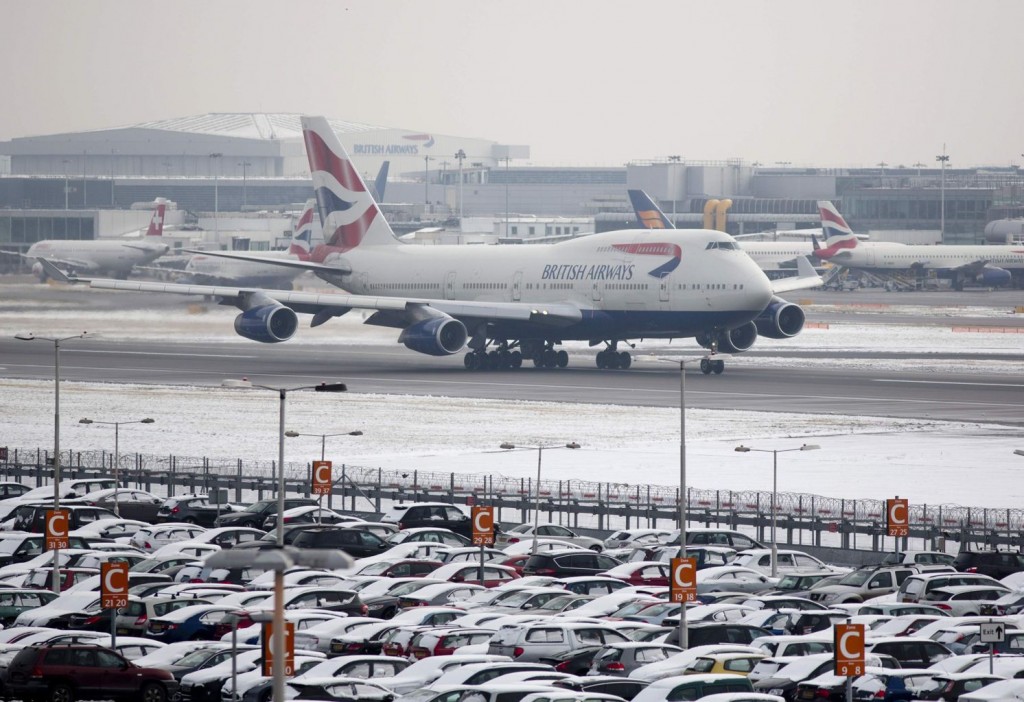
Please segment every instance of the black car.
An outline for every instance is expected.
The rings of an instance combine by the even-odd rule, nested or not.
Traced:
[[[956,557],[953,564],[957,571],[983,574],[1000,580],[1007,576],[1024,570],[1024,554],[1015,552],[1003,551],[961,551]]]
[[[440,503],[424,502],[426,503],[403,503],[395,504],[388,508],[380,520],[397,524],[400,530],[428,527],[446,529],[469,539],[472,535],[472,526],[469,516],[455,505]],[[499,525],[494,524],[495,532],[500,531]]]
[[[390,545],[378,536],[370,532],[358,529],[336,528],[329,526],[323,526],[299,532],[290,544],[296,548],[339,549],[347,553],[354,558],[361,558],[377,555],[389,549]]]
[[[576,691],[614,695],[626,700],[631,700],[641,691],[648,686],[649,682],[644,680],[614,676],[597,675],[597,676],[588,675],[584,677],[574,677],[550,681],[552,686]]]
[[[167,498],[160,507],[155,519],[156,523],[169,522],[181,522],[200,525],[209,528],[213,527],[218,516],[228,513],[223,506],[211,504],[206,496],[200,495]]]
[[[51,591],[35,589],[5,588],[0,590],[0,623],[5,627],[10,627],[20,613],[32,609],[43,606],[58,596]]]
[[[20,506],[13,511],[11,515],[14,521],[14,530],[41,534],[45,532],[45,526],[46,512],[52,509],[52,504],[45,504],[37,505],[29,504]],[[87,524],[100,519],[117,519],[117,515],[107,509],[91,506],[62,505],[61,509],[68,511],[68,530],[76,530]]]
[[[277,547],[277,542],[276,529],[272,529],[259,539],[238,544],[233,548],[240,549],[251,549],[262,550]],[[283,524],[283,539],[284,545],[291,545],[298,536],[305,531],[321,528],[321,525],[313,524],[302,523],[298,524]]]
[[[932,682],[923,689],[916,690],[917,699],[926,700],[940,700],[946,702],[955,702],[960,699],[960,695],[966,695],[994,682],[1005,679],[997,676],[979,673],[975,674],[958,674],[952,675],[938,674],[933,677]]]
[[[532,555],[526,562],[523,568],[523,576],[529,576],[534,575],[561,578],[599,574],[621,564],[618,560],[609,556],[582,549],[574,549],[562,551],[551,551]]]
[[[722,644],[729,644],[748,645],[754,640],[763,636],[772,636],[772,632],[766,629],[751,625],[734,622],[719,622],[700,621],[687,624],[689,648],[703,645]],[[679,646],[679,630],[676,626],[663,642]]]
[[[214,522],[214,527],[241,526],[255,528],[260,528],[268,516],[277,514],[277,498],[259,500],[242,511],[225,513],[216,518]],[[293,508],[303,506],[316,505],[317,501],[310,498],[295,497],[284,499],[284,507],[286,511]]]
[[[10,565],[27,561],[43,553],[45,545],[45,537],[41,534],[11,534],[0,537],[0,566]],[[89,549],[90,545],[87,540],[79,536],[69,535],[68,540],[70,549]]]

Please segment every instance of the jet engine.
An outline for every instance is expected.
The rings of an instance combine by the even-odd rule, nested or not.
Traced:
[[[1008,284],[1011,280],[1012,276],[1009,270],[993,266],[986,266],[982,271],[979,277],[981,283],[985,285],[996,287]]]
[[[298,321],[296,313],[291,309],[277,302],[253,307],[241,313],[235,318],[234,327],[237,334],[248,339],[264,343],[276,343],[286,341],[294,335],[297,329]]]
[[[463,323],[449,316],[439,316],[430,318],[413,324],[405,328],[400,334],[399,341],[411,350],[434,356],[444,356],[457,353],[465,346],[468,336],[467,329]]]
[[[749,322],[736,328],[719,332],[715,338],[709,333],[703,333],[696,336],[697,343],[705,348],[712,349],[712,339],[717,340],[717,351],[725,353],[739,353],[749,350],[754,344],[758,336],[758,330],[753,322]]]
[[[777,339],[790,338],[800,333],[804,325],[806,315],[800,306],[786,301],[778,297],[774,297],[770,303],[754,321],[759,334],[767,338]]]

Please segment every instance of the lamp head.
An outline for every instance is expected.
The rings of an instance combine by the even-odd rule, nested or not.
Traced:
[[[503,449],[514,449],[516,445],[508,442],[505,442],[501,444],[500,443],[500,448]]]
[[[94,423],[92,419],[87,418],[83,418],[79,420],[80,425],[81,424],[90,424]]]
[[[349,432],[349,434],[347,435],[354,436],[362,436],[363,432],[360,430],[354,430],[356,431]]]
[[[347,391],[347,386],[343,383],[322,383],[313,389],[317,392],[343,392]]]
[[[1020,456],[1024,456],[1024,450],[1020,449],[1015,449],[1013,454]]]
[[[151,418],[145,418],[141,420],[140,419],[140,423],[147,424],[151,424],[155,422],[155,420]]]
[[[804,451],[819,450],[821,446],[814,444],[805,444],[800,447],[799,451]]]
[[[23,332],[16,334],[14,338],[20,340],[31,341],[36,339],[34,334],[30,332]]]
[[[570,442],[565,445],[566,448],[571,449],[578,449],[582,446],[576,442]]]
[[[735,451],[738,452],[746,453],[751,451],[751,448],[741,445],[734,448]]]
[[[292,430],[289,430],[284,433],[285,437],[294,438],[300,436],[300,433],[297,432]]]

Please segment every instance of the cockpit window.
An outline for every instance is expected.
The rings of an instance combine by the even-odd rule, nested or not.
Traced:
[[[706,250],[718,249],[721,250],[738,250],[739,248],[735,242],[727,241],[715,241],[707,243]]]

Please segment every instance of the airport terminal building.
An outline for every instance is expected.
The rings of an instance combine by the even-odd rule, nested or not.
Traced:
[[[399,232],[440,225],[458,228],[462,218],[494,218],[497,233],[508,237],[524,218],[590,218],[598,231],[636,225],[625,190],[643,187],[679,227],[702,227],[704,206],[709,199],[731,199],[726,227],[733,234],[818,226],[816,199],[833,199],[856,231],[899,238],[898,232],[944,231],[945,243],[983,242],[988,221],[1024,215],[1021,175],[1014,169],[887,167],[860,169],[768,167],[740,160],[690,161],[676,156],[609,167],[539,167],[528,165],[530,148],[483,138],[445,135],[331,119],[331,124],[369,182],[385,160],[391,164],[384,209]],[[199,115],[91,131],[15,138],[0,145],[0,247],[26,247],[43,238],[111,236],[89,212],[129,209],[160,197],[174,201],[192,223],[214,214],[292,211],[312,194],[298,114],[231,113]],[[80,221],[77,225],[52,223],[60,219]],[[32,210],[47,210],[46,216],[33,216]]]

